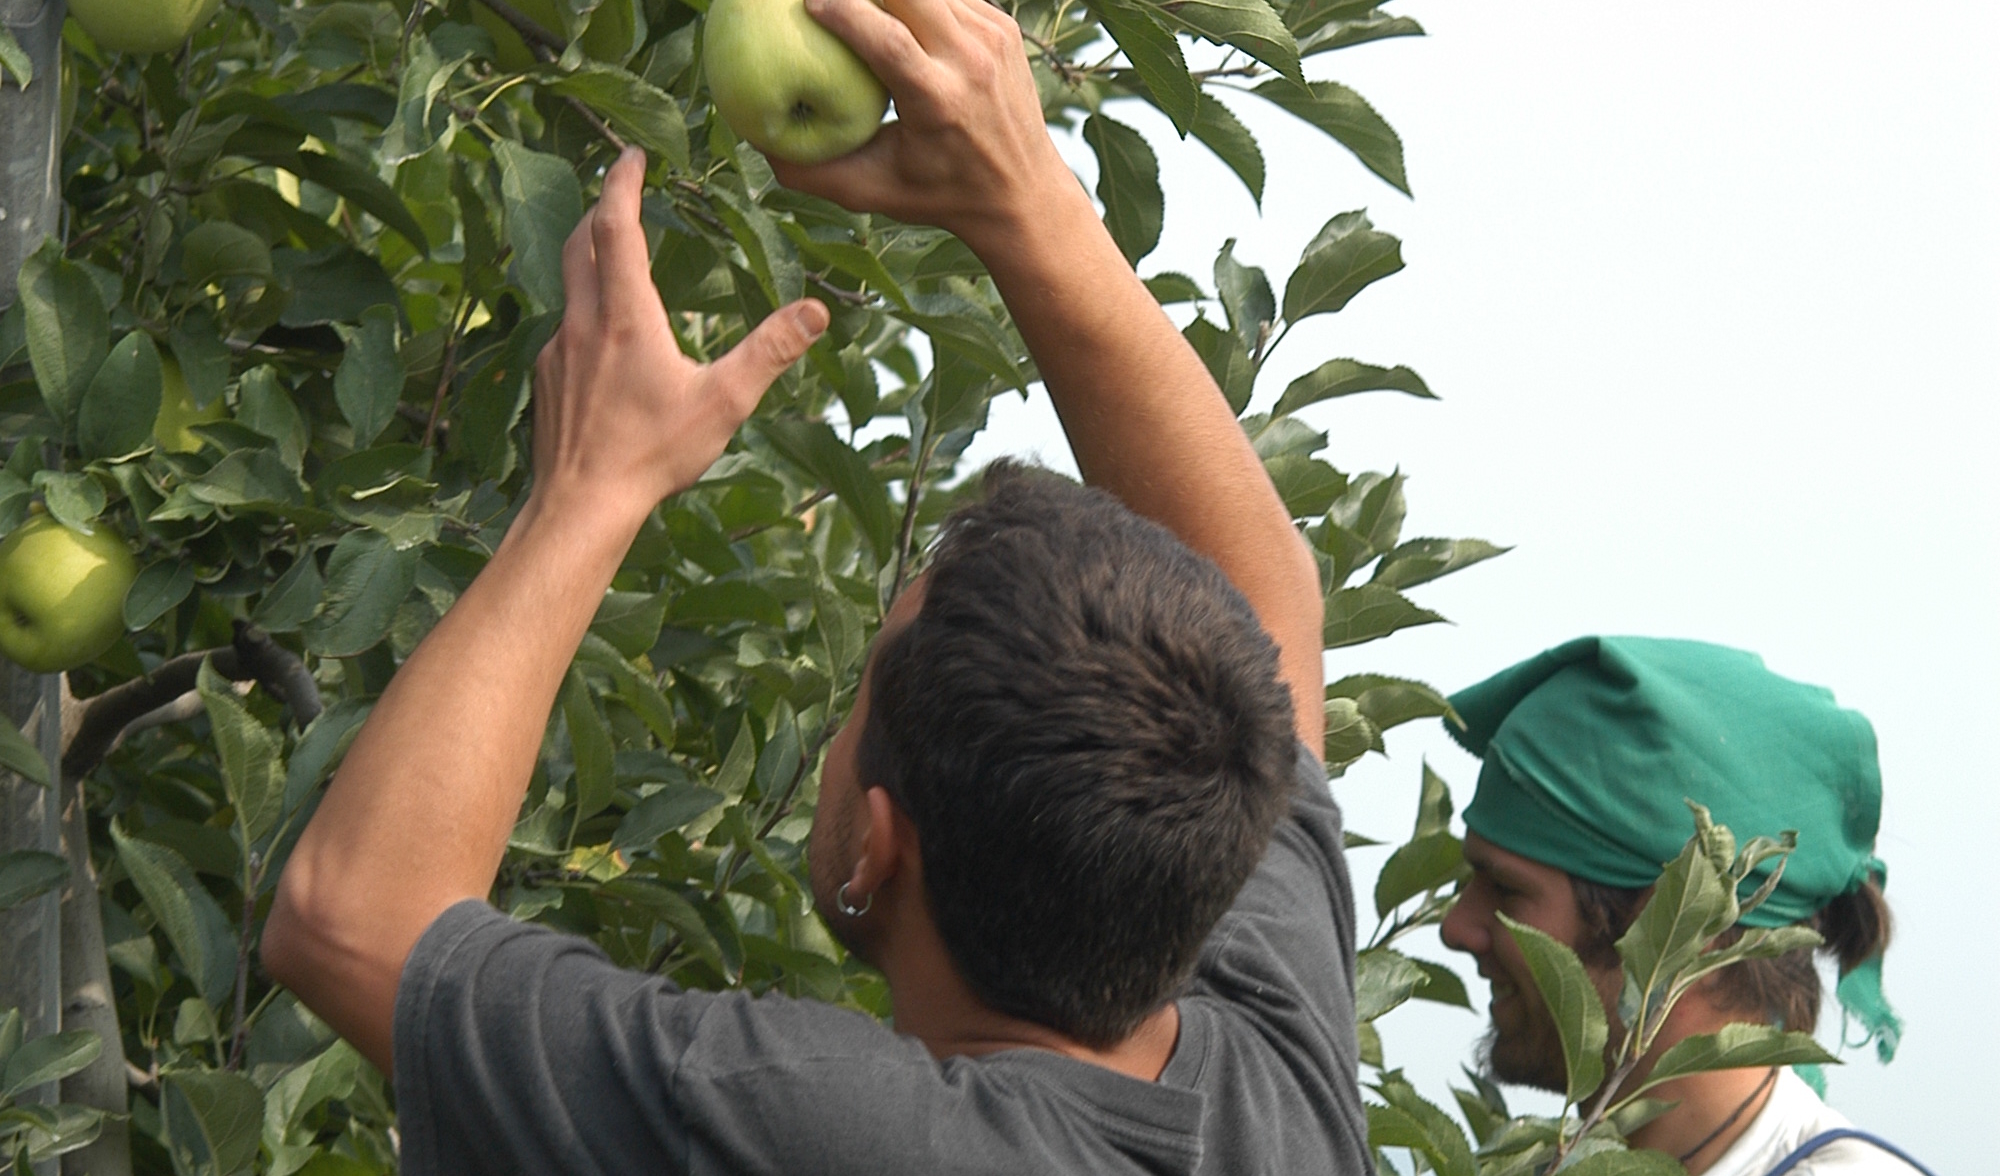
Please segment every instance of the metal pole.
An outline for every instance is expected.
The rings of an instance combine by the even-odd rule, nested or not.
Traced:
[[[60,113],[60,31],[65,13],[64,0],[0,0],[0,22],[17,39],[33,66],[33,82],[24,90],[10,74],[0,89],[0,309],[11,305],[15,299],[18,271],[23,260],[48,236],[58,234],[61,205],[58,198]]]

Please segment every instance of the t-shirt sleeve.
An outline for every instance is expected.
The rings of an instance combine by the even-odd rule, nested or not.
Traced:
[[[405,967],[398,991],[393,1041],[403,1170],[408,1173],[668,1173],[792,1169],[799,1158],[774,1154],[800,1137],[837,1152],[854,1142],[846,1137],[880,1131],[885,1089],[904,1096],[886,1105],[921,1115],[926,1097],[940,1086],[937,1066],[916,1046],[869,1017],[824,1005],[737,993],[682,992],[661,977],[617,968],[588,940],[512,920],[482,903],[467,901],[450,908],[426,931]],[[837,1085],[825,1079],[841,1067],[854,1081]],[[791,1124],[786,1131],[769,1130],[774,1113]]]
[[[1335,1086],[1350,1086],[1359,1061],[1354,1026],[1355,943],[1353,893],[1344,855],[1342,819],[1319,760],[1301,745],[1292,807],[1276,828],[1266,855],[1204,946],[1193,985],[1193,994],[1212,997],[1259,1023],[1268,1038],[1300,1053]]]

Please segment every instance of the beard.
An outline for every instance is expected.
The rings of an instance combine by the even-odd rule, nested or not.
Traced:
[[[1546,1024],[1547,1034],[1528,1032],[1505,1032],[1497,1025],[1491,1026],[1478,1044],[1476,1056],[1477,1068],[1482,1075],[1492,1081],[1562,1094],[1567,1090],[1567,1068],[1559,1037],[1551,1024]]]

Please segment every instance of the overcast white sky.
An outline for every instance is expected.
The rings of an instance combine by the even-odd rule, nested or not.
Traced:
[[[1432,36],[1356,48],[1309,62],[1308,75],[1355,85],[1402,133],[1415,202],[1374,180],[1340,149],[1248,96],[1231,103],[1258,132],[1272,173],[1262,216],[1232,176],[1195,144],[1176,144],[1165,121],[1127,110],[1162,153],[1169,202],[1166,241],[1140,268],[1208,275],[1223,238],[1281,285],[1300,249],[1331,214],[1359,206],[1404,240],[1409,269],[1293,333],[1258,389],[1267,404],[1290,378],[1335,355],[1414,366],[1444,399],[1436,405],[1387,394],[1322,405],[1308,419],[1332,432],[1331,461],[1347,470],[1402,468],[1410,477],[1410,535],[1480,536],[1518,550],[1414,594],[1455,621],[1342,654],[1332,669],[1396,672],[1453,690],[1570,636],[1603,631],[1703,638],[1759,651],[1778,672],[1827,686],[1877,725],[1887,796],[1881,845],[1900,922],[1886,987],[1909,1024],[1902,1055],[1887,1069],[1858,1054],[1832,1077],[1832,1102],[1945,1173],[1989,1166],[1991,1055],[2000,1050],[1995,941],[2000,639],[2000,513],[1993,490],[2000,425],[2000,5],[1980,0],[1901,6],[1757,0],[1722,7],[1556,0],[1529,6],[1478,0],[1402,0]],[[1396,835],[1410,818],[1424,755],[1467,797],[1477,766],[1429,725],[1390,736],[1391,758],[1359,766],[1336,788],[1358,829]],[[1464,1012],[1424,1010],[1385,1021],[1390,1055],[1438,1100],[1484,1021]],[[1031,451],[1062,467],[1069,459],[1046,403],[1004,398],[974,456]],[[1357,890],[1366,895],[1377,863],[1357,854]]]

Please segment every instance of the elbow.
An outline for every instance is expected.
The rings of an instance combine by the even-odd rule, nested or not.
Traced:
[[[301,909],[299,887],[295,884],[296,872],[289,868],[281,878],[260,938],[259,953],[264,970],[277,983],[296,992],[299,978],[310,973],[311,936],[305,912]]]

